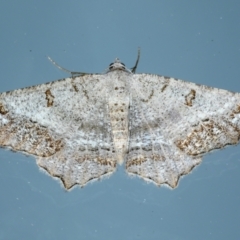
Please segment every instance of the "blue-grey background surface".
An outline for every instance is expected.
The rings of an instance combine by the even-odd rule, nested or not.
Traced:
[[[50,56],[61,65],[68,69],[89,72],[103,72],[117,56],[129,67],[133,67],[137,54],[137,48],[141,46],[141,58],[137,72],[152,73],[174,77],[206,85],[240,92],[240,0],[234,0],[181,0],[153,0],[149,1],[139,0],[108,0],[94,1],[66,0],[32,1],[4,0],[0,2],[0,70],[0,92],[43,83],[67,77],[65,73],[60,71],[47,60],[46,56]],[[118,168],[117,172],[108,179],[88,185],[84,188],[75,188],[69,192],[65,191],[57,181],[40,171],[33,157],[27,157],[22,154],[0,149],[0,239],[111,239],[119,240],[142,239],[240,239],[240,146],[231,146],[226,149],[214,152],[206,156],[202,164],[181,180],[178,188],[174,190],[149,184],[137,178],[131,178],[126,175],[123,166]]]

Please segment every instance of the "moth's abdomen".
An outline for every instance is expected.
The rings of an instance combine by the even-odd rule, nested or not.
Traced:
[[[120,164],[124,161],[124,157],[126,152],[128,149],[128,109],[129,103],[128,99],[125,99],[121,101],[113,101],[109,102],[110,117],[112,129],[113,139],[118,159],[119,164]]]
[[[119,80],[114,83],[113,91],[109,94],[111,94],[109,98],[109,112],[111,124],[113,140],[117,157],[118,163],[121,164],[124,160],[125,155],[128,149],[128,142],[129,132],[128,121],[129,99],[129,92],[128,90],[126,78],[119,78],[121,77],[115,79]]]

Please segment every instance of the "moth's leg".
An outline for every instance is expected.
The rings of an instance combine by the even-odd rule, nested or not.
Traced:
[[[132,73],[135,73],[137,68],[138,63],[140,58],[140,48],[138,48],[138,54],[136,62],[134,66],[135,67],[130,68]]]

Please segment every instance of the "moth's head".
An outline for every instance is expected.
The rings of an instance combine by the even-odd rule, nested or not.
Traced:
[[[126,68],[124,63],[120,62],[120,61],[117,57],[114,62],[109,65],[107,72],[115,71],[116,70],[120,70],[128,72],[132,72],[130,70]]]

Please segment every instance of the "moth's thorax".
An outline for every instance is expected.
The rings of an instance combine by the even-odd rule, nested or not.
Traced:
[[[129,128],[128,125],[129,103],[130,99],[129,94],[129,73],[121,73],[116,74],[115,78],[112,83],[112,90],[108,99],[109,111],[110,118],[112,130],[114,146],[115,146],[116,154],[118,159],[118,163],[121,164],[124,160],[125,155],[128,149]]]

